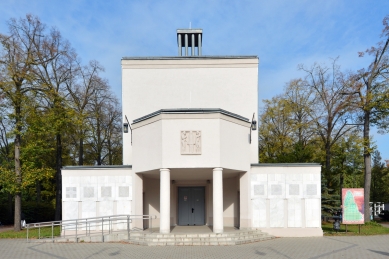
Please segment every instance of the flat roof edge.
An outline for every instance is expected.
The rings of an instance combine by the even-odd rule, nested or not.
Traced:
[[[122,57],[121,61],[122,60],[176,60],[195,59],[258,59],[258,56],[254,55],[240,56],[210,56],[204,55],[206,56],[172,56],[152,57],[154,56],[146,57]]]
[[[229,112],[225,110],[217,108],[183,108],[181,109],[162,109],[144,116],[133,120],[133,124],[139,123],[140,122],[151,118],[161,114],[201,114],[218,113],[238,119],[249,123],[249,119],[234,113]]]
[[[253,163],[252,162],[251,167],[321,167],[321,164],[319,163]]]
[[[64,170],[82,170],[99,169],[124,169],[128,168],[131,169],[132,167],[132,165],[101,165],[99,166],[65,166],[61,169]]]

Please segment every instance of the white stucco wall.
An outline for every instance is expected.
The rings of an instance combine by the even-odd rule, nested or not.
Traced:
[[[238,227],[239,225],[239,199],[238,195],[239,187],[239,181],[237,177],[233,177],[231,178],[227,178],[223,179],[223,218],[224,216],[223,222],[225,227]]]
[[[132,214],[131,206],[133,198],[131,168],[106,168],[102,169],[96,168],[88,168],[70,169],[65,167],[62,171],[62,200],[63,204],[62,209],[62,219],[65,220],[81,218],[86,218],[103,216],[125,214]]]
[[[166,168],[214,168],[219,167],[244,171],[248,171],[250,167],[250,162],[249,123],[218,113],[210,114],[162,114],[141,122],[134,124],[133,135],[133,148],[134,152],[133,157],[133,169],[135,173]],[[185,155],[181,154],[181,130],[190,130],[201,131],[201,154],[197,155]]]
[[[252,216],[252,227],[262,229],[266,232],[278,236],[322,236],[323,234],[321,227],[321,179],[320,175],[321,167],[317,165],[308,166],[308,165],[289,164],[289,165],[276,164],[267,166],[265,165],[255,166],[251,167],[250,186],[251,199],[249,200]]]
[[[188,58],[122,59],[122,105],[123,117],[126,115],[130,123],[138,118],[161,109],[172,108],[220,108],[251,119],[254,112],[257,117],[258,103],[258,57],[231,58],[201,57],[199,58]],[[133,153],[131,143],[131,133],[123,134],[123,159],[125,165],[133,164]],[[250,147],[250,161],[255,164],[258,160],[258,139],[254,137]]]

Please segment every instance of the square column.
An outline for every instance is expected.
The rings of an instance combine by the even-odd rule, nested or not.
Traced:
[[[143,176],[142,174],[138,174],[133,171],[132,174],[132,197],[136,197],[137,198],[132,200],[132,204],[131,212],[128,214],[137,215],[143,215]],[[143,229],[144,225],[143,224],[143,220],[133,220],[131,224],[131,228],[138,228]]]
[[[170,170],[168,169],[160,169],[160,233],[167,234],[165,233],[170,233]]]
[[[223,177],[222,173],[223,169],[221,168],[214,168],[213,171],[213,232],[216,233],[223,233],[223,201]]]

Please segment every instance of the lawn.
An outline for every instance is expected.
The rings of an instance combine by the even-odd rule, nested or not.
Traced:
[[[364,236],[369,235],[380,235],[389,234],[389,228],[381,226],[380,224],[374,221],[361,225],[360,230],[361,231],[359,234],[359,226],[357,225],[348,225],[347,228],[347,234],[346,231],[346,226],[342,224],[340,229],[337,233],[333,228],[333,223],[331,222],[322,222],[322,228],[325,236],[333,236],[360,235]]]
[[[26,238],[27,236],[27,231],[28,230],[24,229],[16,233],[14,230],[0,231],[0,238],[7,238],[11,239],[18,238]],[[51,238],[52,234],[52,228],[50,227],[45,227],[40,229],[40,237],[43,238]],[[29,238],[35,239],[39,237],[39,233],[38,229],[30,229],[29,232]],[[57,226],[53,228],[53,232],[54,236],[60,236],[60,228],[61,227]]]

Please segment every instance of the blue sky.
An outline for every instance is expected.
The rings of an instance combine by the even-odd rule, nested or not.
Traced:
[[[364,50],[378,42],[384,16],[389,14],[389,1],[385,0],[310,0],[238,1],[216,0],[204,1],[200,0],[162,1],[135,0],[119,1],[93,0],[87,1],[77,0],[35,0],[23,1],[2,0],[0,4],[0,33],[7,33],[7,21],[11,18],[20,18],[29,13],[39,16],[42,21],[49,26],[58,28],[64,37],[69,40],[85,64],[94,59],[99,61],[105,68],[104,76],[109,82],[117,96],[121,97],[121,74],[120,59],[125,56],[177,56],[176,28],[189,28],[189,23],[195,28],[203,28],[203,55],[258,55],[260,60],[259,73],[259,99],[268,99],[282,92],[285,83],[302,75],[297,69],[298,64],[328,63],[330,58],[339,57],[339,63],[344,70],[356,70],[366,66],[372,60],[368,57],[358,58],[357,52]],[[389,134],[383,135],[374,134],[374,138],[383,158],[389,160]]]

